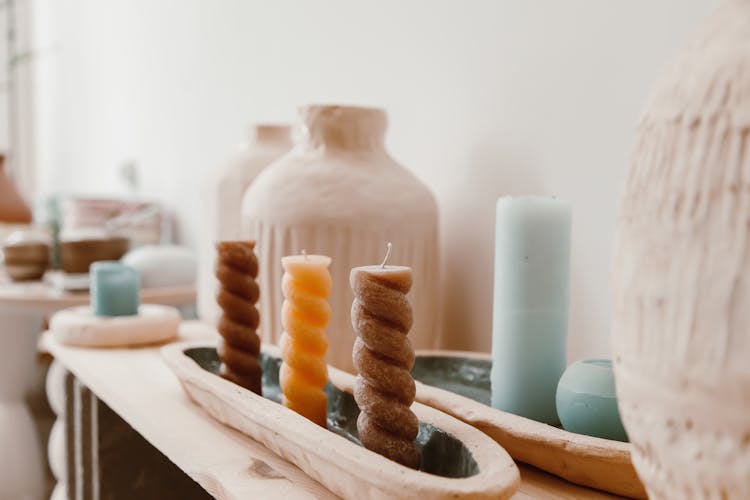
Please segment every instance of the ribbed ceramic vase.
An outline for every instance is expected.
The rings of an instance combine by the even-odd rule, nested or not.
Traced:
[[[331,270],[333,285],[330,300],[332,313],[327,331],[329,339],[328,363],[352,372],[352,349],[355,338],[350,316],[353,295],[348,281],[352,267],[381,263],[389,241],[393,244],[389,264],[412,266],[414,279],[410,299],[414,314],[414,321],[409,337],[415,348],[437,348],[440,344],[438,214],[434,196],[427,187],[389,155],[384,146],[387,118],[384,110],[358,107],[332,106],[310,106],[300,109],[300,142],[292,152],[265,169],[246,192],[242,210],[245,235],[258,241],[261,326],[260,334],[265,342],[276,342],[281,334],[282,274],[281,257],[306,251],[311,254],[324,254],[333,258]]]
[[[32,214],[30,209],[5,171],[5,159],[4,155],[0,155],[0,223],[30,223],[32,220]]]
[[[618,219],[614,265],[613,346],[619,406],[626,429],[633,444],[633,462],[652,499],[693,498],[750,499],[750,0],[734,0],[724,3],[694,35],[684,52],[659,80],[639,125]]]
[[[214,275],[215,253],[214,242],[223,240],[238,239],[241,234],[241,204],[246,189],[264,168],[291,149],[292,143],[289,125],[258,124],[249,127],[246,141],[241,144],[238,152],[212,179],[208,186],[208,203],[206,216],[202,225],[199,252],[198,297],[198,308],[199,316],[202,320],[213,324],[217,321],[220,313],[215,296],[217,282]]]

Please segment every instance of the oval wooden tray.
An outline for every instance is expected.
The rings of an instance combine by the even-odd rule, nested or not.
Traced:
[[[217,420],[254,438],[279,455],[290,461],[336,494],[348,498],[509,498],[519,487],[519,471],[505,450],[478,430],[434,409],[415,403],[412,408],[420,420],[420,430],[417,443],[422,453],[422,470],[412,470],[364,448],[358,443],[356,423],[359,410],[350,392],[346,392],[338,387],[352,388],[354,376],[329,367],[330,383],[326,389],[329,402],[328,431],[279,404],[281,397],[277,372],[281,363],[277,347],[264,346],[261,353],[263,371],[263,398],[218,376],[219,362],[214,343],[198,342],[185,342],[162,347],[162,355],[191,398]]]
[[[417,382],[416,400],[446,413],[463,421],[484,432],[504,447],[514,459],[526,463],[577,484],[632,498],[647,498],[646,492],[630,460],[630,444],[573,433],[490,407],[490,380],[491,358],[490,354],[454,351],[419,351],[412,374]]]

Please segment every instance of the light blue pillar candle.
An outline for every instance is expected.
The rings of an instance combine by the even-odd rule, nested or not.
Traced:
[[[558,384],[556,399],[557,412],[564,429],[573,432],[608,439],[627,441],[628,439],[619,415],[614,378],[611,361],[607,359],[587,359],[572,364],[565,371]]]
[[[503,197],[497,201],[492,355],[493,359],[491,378],[491,404],[495,408],[550,424],[558,424],[555,402],[557,384],[566,366],[566,344],[568,320],[571,211],[569,203],[557,199],[540,197]]]
[[[90,267],[90,277],[91,283],[90,290],[93,313],[98,316],[123,316],[134,315],[138,313],[139,299],[139,276],[136,270],[130,267],[114,261],[102,261],[93,263]]]

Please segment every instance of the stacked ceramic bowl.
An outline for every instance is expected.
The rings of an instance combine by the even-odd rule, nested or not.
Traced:
[[[32,231],[18,231],[10,235],[2,245],[5,271],[13,281],[21,281],[38,280],[42,278],[50,263],[50,243],[48,235]]]
[[[62,268],[65,273],[72,274],[81,274],[88,273],[91,264],[98,261],[109,260],[119,260],[127,251],[129,247],[129,239],[123,236],[106,234],[102,232],[92,232],[88,233],[78,232],[74,234],[64,235],[61,239],[61,250]]]

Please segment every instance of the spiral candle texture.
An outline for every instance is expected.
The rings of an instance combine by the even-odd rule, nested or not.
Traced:
[[[217,351],[222,362],[220,373],[225,378],[260,395],[261,389],[262,369],[258,359],[260,347],[260,339],[256,332],[259,322],[259,314],[255,305],[259,297],[259,288],[256,282],[258,271],[258,262],[253,250],[255,241],[225,241],[216,244],[217,258],[215,274],[218,281],[217,302],[222,311],[217,328],[222,338]]]
[[[354,365],[358,372],[354,396],[361,411],[357,423],[360,440],[365,447],[401,464],[416,469],[420,464],[420,455],[415,442],[419,429],[418,419],[410,409],[415,397],[415,384],[410,372],[414,362],[414,351],[407,337],[412,324],[412,309],[406,296],[412,285],[412,268],[397,266],[368,266],[351,269],[350,283],[355,295],[351,314],[353,327],[358,336],[354,344],[353,355]]]
[[[331,291],[332,281],[328,268],[331,263],[330,257],[318,255],[283,256],[282,265],[285,271],[282,280],[282,291],[285,299],[282,305],[282,323],[284,330],[280,340],[283,362],[279,373],[284,405],[320,425],[326,428],[327,406],[327,397],[323,390],[329,380],[325,358],[328,347],[328,341],[325,330],[331,313],[330,305],[327,300]]]

